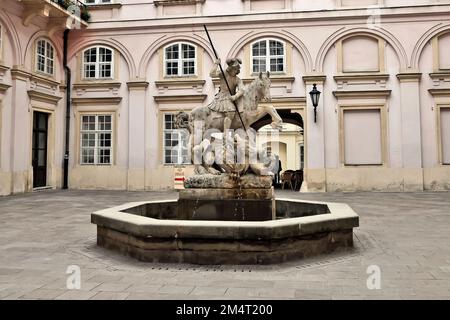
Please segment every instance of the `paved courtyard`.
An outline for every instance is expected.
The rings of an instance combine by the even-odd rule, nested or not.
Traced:
[[[355,248],[351,250],[274,266],[204,266],[157,264],[142,263],[96,246],[96,227],[90,223],[90,212],[132,201],[177,198],[177,193],[151,192],[78,191],[46,191],[0,198],[0,299],[360,299],[450,299],[450,193],[377,193],[303,194],[291,192],[278,192],[278,196],[287,196],[300,199],[342,202],[349,204],[360,216],[360,227],[355,230]],[[79,266],[81,273],[81,290],[67,290],[67,268],[74,265]],[[381,269],[381,290],[369,290],[367,284],[368,268],[375,265]]]

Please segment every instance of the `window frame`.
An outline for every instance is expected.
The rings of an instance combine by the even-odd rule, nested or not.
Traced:
[[[166,152],[167,148],[174,149],[178,149],[177,159],[183,160],[183,150],[182,135],[182,131],[188,132],[184,129],[166,129],[166,116],[170,116],[175,117],[176,113],[167,112],[162,114],[162,163],[167,166],[186,165],[191,164],[190,160],[189,147],[188,145],[189,141],[189,136],[187,136],[185,149],[187,153],[187,157],[186,162],[180,161],[182,162],[166,162]],[[166,133],[174,134],[174,133],[178,135],[178,144],[176,147],[170,146],[166,146]],[[172,137],[171,140],[172,142]]]
[[[181,42],[175,42],[164,46],[163,51],[163,74],[165,78],[179,78],[198,77],[198,49],[196,45],[192,43],[180,41]],[[182,58],[182,46],[183,44],[194,47],[194,58],[190,58],[186,59]],[[166,52],[167,48],[177,45],[179,50],[179,54],[178,59],[167,59]],[[183,74],[183,62],[186,61],[191,61],[191,59],[194,63],[194,74]],[[176,61],[178,64],[178,70],[177,74],[173,74],[169,75],[167,72],[167,66],[168,60],[172,61]]]
[[[382,38],[376,35],[364,33],[357,33],[345,37],[336,42],[335,46],[337,51],[337,74],[382,74],[386,73],[386,54],[387,42]],[[378,42],[378,68],[373,70],[357,70],[347,69],[344,64],[344,44],[345,42],[358,37],[367,38],[375,40]]]
[[[434,71],[437,72],[449,73],[450,71],[450,66],[444,67],[441,63],[441,58],[442,54],[441,50],[441,46],[440,42],[442,37],[450,36],[450,32],[448,30],[434,37],[431,41],[434,53],[433,55]]]
[[[260,73],[260,71],[256,72],[254,70],[254,57],[259,57],[260,58],[264,56],[253,56],[253,46],[258,43],[265,41],[266,43],[266,57],[265,55],[266,70],[262,72],[270,71],[270,73],[275,74],[281,75],[287,73],[287,43],[281,39],[273,38],[263,38],[252,42],[250,45],[250,71],[251,75],[256,75]],[[271,71],[270,68],[270,62],[271,58],[279,58],[279,55],[270,55],[270,41],[275,41],[281,43],[283,46],[283,71]]]
[[[82,49],[82,54],[81,61],[82,65],[81,72],[82,72],[81,77],[82,79],[87,81],[96,80],[113,80],[115,76],[115,49],[102,45],[94,45],[96,46],[91,46],[83,50]],[[111,51],[111,61],[109,62],[111,66],[111,72],[110,77],[100,77],[100,67],[102,64],[106,65],[106,62],[99,62],[100,53],[100,49],[105,49]],[[91,49],[96,49],[96,62],[85,62],[85,53]],[[94,65],[95,69],[95,77],[86,77],[86,65]]]
[[[112,4],[114,0],[107,0],[109,2],[102,2],[106,0],[93,0],[95,2],[92,2],[88,3],[87,0],[84,0],[83,2],[84,4],[89,6],[90,5],[105,5]]]
[[[340,163],[341,167],[348,168],[366,168],[383,167],[387,167],[389,157],[388,152],[389,152],[388,145],[388,135],[387,128],[388,124],[387,107],[387,103],[376,104],[366,103],[362,103],[358,104],[346,104],[338,105],[339,113],[339,153]],[[346,163],[345,154],[345,132],[344,113],[347,111],[357,111],[360,110],[375,110],[379,111],[380,117],[380,128],[381,150],[380,148],[381,156],[381,163],[377,164],[350,164]]]
[[[56,62],[55,55],[56,51],[51,41],[45,38],[40,38],[35,41],[35,48],[34,52],[35,56],[35,72],[48,76],[54,77],[56,72]],[[44,57],[44,70],[46,71],[39,70],[39,57],[43,57],[42,56]],[[38,52],[39,48],[39,44],[40,42],[44,42],[44,55],[42,55]],[[52,63],[52,73],[47,72],[49,66],[48,62],[51,61]],[[48,57],[48,47],[49,45],[52,50],[52,58]]]
[[[435,105],[437,110],[436,115],[437,116],[436,127],[438,148],[438,156],[439,164],[444,167],[446,167],[450,166],[450,162],[448,163],[444,161],[444,146],[443,144],[444,142],[442,138],[442,110],[450,110],[450,103],[439,103]]]
[[[84,112],[79,114],[79,146],[78,150],[79,154],[79,164],[82,166],[112,166],[114,163],[114,154],[115,146],[114,141],[115,137],[114,133],[115,129],[115,120],[114,113],[110,112]],[[94,163],[88,163],[83,161],[83,149],[89,149],[92,147],[83,147],[83,134],[90,134],[88,133],[94,134]],[[99,117],[103,116],[106,117],[109,116],[111,119],[110,124],[112,129],[108,130],[99,130]],[[91,117],[95,117],[95,126],[94,130],[83,130],[83,117]],[[103,147],[99,146],[99,135],[103,133],[110,133],[111,136],[110,141],[110,147]],[[110,159],[109,163],[100,163],[98,153],[100,149],[108,150],[110,151],[109,155]]]

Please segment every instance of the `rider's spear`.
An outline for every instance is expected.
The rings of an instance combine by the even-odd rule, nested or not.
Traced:
[[[210,43],[214,53],[216,59],[218,60],[219,58],[217,54],[208,31],[206,25],[204,25],[204,28],[208,37]],[[233,95],[231,91],[231,89],[227,80],[223,69],[221,64],[219,62],[219,65],[222,75],[227,86],[229,92],[231,97]],[[236,103],[236,101],[232,101],[238,115],[245,131],[246,132],[247,132],[246,127],[240,114],[239,109]]]

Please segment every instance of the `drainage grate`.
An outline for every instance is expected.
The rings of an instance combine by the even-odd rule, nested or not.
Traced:
[[[140,262],[133,260],[127,261],[128,258],[121,255],[96,246],[96,236],[92,236],[73,246],[65,247],[72,253],[84,256],[88,258],[108,265],[115,270],[128,271],[145,270],[145,269],[164,272],[195,272],[201,273],[205,272],[218,273],[224,272],[229,273],[273,272],[282,273],[288,273],[294,270],[300,270],[318,267],[322,267],[338,263],[346,262],[359,257],[370,252],[380,250],[375,240],[365,232],[358,231],[354,238],[354,248],[301,260],[288,262],[283,264],[275,265],[247,265],[238,267],[235,265],[212,265],[208,266],[204,265],[174,264],[152,263]]]

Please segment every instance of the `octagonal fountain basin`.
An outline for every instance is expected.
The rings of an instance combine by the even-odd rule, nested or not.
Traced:
[[[142,261],[166,263],[184,263],[210,265],[239,264],[249,265],[256,264],[273,264],[331,252],[342,247],[347,248],[353,246],[353,228],[359,227],[359,217],[348,205],[340,203],[331,203],[275,199],[276,219],[260,221],[180,220],[177,200],[154,201],[129,203],[116,207],[92,213],[91,220],[97,227],[97,245],[114,250]]]

